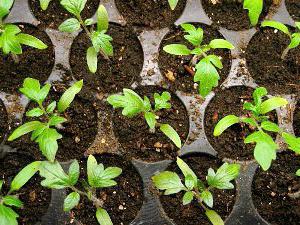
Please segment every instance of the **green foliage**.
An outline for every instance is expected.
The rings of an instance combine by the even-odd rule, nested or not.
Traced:
[[[251,24],[253,26],[257,25],[259,18],[263,8],[263,0],[244,0],[243,7],[248,10],[248,13]]]
[[[75,95],[81,90],[83,84],[82,80],[75,83],[69,88],[65,92],[61,97],[57,105],[55,101],[51,102],[47,107],[44,107],[44,102],[47,97],[50,90],[51,86],[50,84],[45,84],[42,88],[39,81],[35,79],[29,78],[24,79],[23,87],[18,90],[28,98],[32,101],[36,103],[38,107],[28,111],[26,114],[27,117],[33,117],[41,119],[27,122],[15,129],[11,135],[9,136],[8,141],[12,141],[28,133],[32,132],[31,140],[39,144],[39,147],[42,153],[49,161],[53,162],[58,148],[57,140],[62,138],[62,135],[57,131],[57,127],[63,123],[67,121],[64,117],[60,116],[60,113],[64,113],[65,111],[70,105],[74,99]],[[48,119],[44,122],[44,118]]]
[[[212,168],[208,169],[208,174],[206,178],[207,186],[200,180],[198,178],[191,168],[181,159],[177,157],[177,164],[181,171],[184,177],[184,185],[180,177],[177,173],[169,171],[164,171],[159,173],[152,177],[153,183],[158,190],[163,190],[165,195],[175,194],[179,192],[184,191],[185,193],[182,200],[183,205],[190,204],[194,199],[202,206],[205,211],[205,213],[212,224],[217,225],[225,224],[224,223],[220,216],[213,210],[210,208],[213,208],[213,194],[212,192],[214,188],[219,189],[233,189],[234,185],[230,182],[237,178],[239,174],[240,169],[240,165],[236,164],[231,164],[225,163],[216,171],[216,174]]]
[[[123,91],[123,95],[117,95],[119,94],[112,95],[107,98],[108,103],[112,105],[114,109],[118,108],[122,108],[122,115],[131,118],[139,114],[143,114],[146,121],[148,125],[151,130],[155,130],[156,127],[159,127],[162,132],[170,139],[172,140],[175,145],[179,148],[181,148],[181,140],[177,132],[168,124],[163,124],[159,123],[156,119],[156,112],[162,109],[170,109],[171,107],[170,101],[171,97],[170,92],[163,92],[161,95],[157,93],[154,94],[154,102],[155,100],[154,110],[152,107],[149,98],[145,95],[143,100],[139,95],[132,90],[124,88]]]
[[[215,127],[214,132],[214,136],[219,136],[227,129],[233,125],[239,123],[245,124],[256,130],[253,133],[246,137],[244,141],[245,144],[252,143],[256,143],[254,150],[254,156],[257,162],[259,163],[263,170],[267,170],[270,168],[272,161],[276,159],[276,151],[279,147],[268,133],[273,132],[281,134],[282,132],[278,125],[270,121],[268,116],[266,114],[280,107],[282,107],[288,104],[288,102],[286,99],[279,97],[273,97],[264,101],[263,99],[267,94],[267,90],[263,87],[259,87],[253,92],[253,96],[254,102],[245,102],[243,108],[248,111],[243,114],[250,116],[246,116],[238,117],[234,115],[228,115],[220,120]]]
[[[282,135],[284,139],[288,146],[288,148],[296,153],[296,155],[299,155],[300,153],[300,138],[284,132]],[[298,171],[297,169],[296,175],[299,176],[300,176],[300,168]]]
[[[288,27],[284,24],[280,22],[266,20],[260,25],[263,27],[270,27],[278,30],[284,33],[290,38],[290,42],[289,44],[282,54],[281,58],[284,59],[288,53],[289,50],[295,48],[297,48],[300,44],[300,22],[295,22],[295,24],[297,31],[293,33],[290,32]]]
[[[229,42],[223,39],[217,39],[211,40],[209,44],[203,44],[203,28],[197,28],[191,24],[182,24],[181,26],[183,30],[187,33],[184,37],[189,43],[193,45],[194,49],[189,49],[186,45],[182,44],[172,44],[164,46],[163,50],[169,54],[182,56],[183,55],[194,55],[190,65],[195,67],[196,72],[194,76],[194,82],[199,82],[199,92],[201,96],[205,97],[211,92],[213,88],[218,86],[218,82],[220,78],[218,71],[218,69],[222,69],[223,67],[222,63],[219,57],[213,54],[208,54],[208,52],[214,49],[234,49],[234,46]],[[193,66],[192,64],[197,64]]]
[[[94,156],[90,155],[87,162],[87,181],[83,179],[81,180],[84,188],[84,191],[77,189],[80,173],[80,169],[78,161],[76,160],[73,161],[69,168],[68,173],[66,173],[58,161],[52,162],[47,161],[41,162],[40,171],[40,175],[45,179],[40,183],[45,187],[53,189],[62,189],[67,188],[73,191],[65,198],[64,203],[64,211],[68,212],[78,205],[81,199],[81,196],[87,197],[93,204],[97,209],[96,213],[96,217],[100,225],[112,225],[111,220],[106,210],[102,208],[105,200],[97,199],[96,194],[97,188],[102,188],[109,187],[117,185],[117,184],[113,179],[121,175],[123,169],[116,167],[109,167],[105,169],[103,164],[98,164]]]
[[[172,10],[176,10],[175,9],[177,5],[179,0],[168,0],[169,5]]]
[[[89,69],[91,73],[96,73],[98,65],[98,55],[100,54],[107,59],[113,55],[112,37],[107,34],[109,23],[108,13],[103,5],[100,5],[97,11],[97,16],[96,27],[95,31],[92,26],[90,30],[88,27],[94,23],[93,19],[88,19],[84,21],[81,16],[81,13],[85,6],[87,0],[61,0],[61,5],[69,12],[75,16],[75,18],[71,18],[66,20],[59,26],[59,30],[65,32],[72,32],[79,31],[82,27],[90,39],[92,44],[87,50],[86,56],[87,64]]]
[[[23,203],[18,197],[18,195],[12,195],[12,193],[20,190],[35,174],[38,170],[41,162],[37,161],[30,164],[25,167],[15,176],[10,185],[10,189],[8,193],[4,195],[2,188],[3,184],[3,180],[0,180],[0,225],[17,225],[18,223],[17,219],[19,216],[13,209],[13,207],[18,208],[23,208]]]

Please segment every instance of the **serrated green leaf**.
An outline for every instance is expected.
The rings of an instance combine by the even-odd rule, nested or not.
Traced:
[[[145,118],[148,125],[150,129],[154,129],[157,121],[156,120],[156,115],[154,113],[150,112],[146,112],[144,115]]]
[[[26,111],[26,116],[31,117],[38,117],[44,114],[43,110],[39,108],[35,108],[31,110],[27,112]]]
[[[18,190],[26,184],[35,174],[39,169],[41,164],[41,162],[40,161],[36,161],[31,163],[25,167],[16,175],[11,183],[10,192],[16,191]]]
[[[107,31],[109,26],[109,19],[108,14],[106,8],[102,5],[100,5],[97,11],[97,30],[100,31]]]
[[[287,26],[280,22],[274,21],[272,21],[266,20],[262,22],[261,26],[264,27],[270,27],[281,31],[289,36],[291,36],[291,35]]]
[[[194,195],[192,191],[189,191],[185,193],[183,197],[183,205],[185,205],[190,204],[194,197]]]
[[[74,160],[71,164],[69,168],[69,172],[68,177],[69,175],[69,181],[70,185],[74,185],[76,184],[78,180],[80,175],[80,171],[79,164],[77,160]]]
[[[203,33],[204,33],[202,28],[198,28],[194,30],[187,31],[188,33],[188,35],[184,35],[184,38],[188,41],[193,45],[196,47],[201,45],[203,38]]]
[[[106,34],[105,35],[105,31],[100,31],[102,32],[96,31],[94,32],[92,32],[92,36],[91,38],[93,46],[94,47],[96,52],[98,52],[101,50],[105,55],[109,56],[113,56],[113,47],[111,41],[113,40],[112,37]]]
[[[73,18],[72,18],[65,20],[58,28],[59,30],[63,32],[67,32],[71,33],[79,30],[81,25],[80,26],[80,22],[77,19]]]
[[[187,46],[186,46],[182,44],[172,44],[164,46],[163,50],[168,53],[174,55],[179,55],[177,56],[185,55],[189,55],[191,54],[191,50],[188,49]]]
[[[33,131],[38,128],[42,125],[42,123],[38,121],[30,121],[32,122],[28,122],[22,125],[13,131],[13,133],[9,136],[8,141],[12,141],[24,135]]]
[[[67,212],[68,212],[78,205],[80,200],[80,196],[77,192],[73,192],[71,193],[65,198],[64,203],[64,211]]]
[[[273,97],[261,103],[259,110],[259,111],[261,114],[265,114],[273,110],[286,105],[288,104],[288,101],[286,99],[279,97]]]
[[[83,80],[80,80],[75,83],[65,91],[63,95],[61,97],[57,105],[58,111],[61,113],[65,111],[70,105],[73,101],[76,95],[81,91],[83,84]]]
[[[212,40],[209,44],[210,47],[214,49],[219,49],[217,48],[224,49],[232,49],[236,48],[228,41],[223,39],[216,39]]]
[[[179,148],[181,148],[182,144],[181,145],[181,140],[178,134],[175,129],[168,124],[162,124],[160,125],[160,129],[175,145]]]
[[[122,171],[122,169],[118,167],[109,167],[107,168],[103,171],[101,175],[101,179],[107,180],[116,178],[117,177],[121,175]]]
[[[96,216],[97,220],[98,221],[100,225],[113,225],[113,224],[110,217],[108,213],[105,209],[101,208],[98,208],[96,212]]]
[[[209,55],[205,57],[213,64],[213,65],[219,69],[222,69],[223,67],[223,65],[219,57],[215,55]]]
[[[157,93],[154,94],[155,106],[155,110],[165,109],[169,109],[171,108],[171,104],[169,102],[171,99],[171,95],[170,93],[165,91],[166,92],[164,92],[160,95]]]
[[[207,209],[205,213],[208,218],[213,225],[224,225],[224,222],[220,216],[213,210],[209,210]]]
[[[218,122],[214,129],[214,136],[220,136],[225,130],[231,126],[240,122],[240,121],[239,117],[238,117],[234,115],[227,115]]]
[[[202,192],[200,196],[204,203],[211,208],[213,207],[213,196],[211,192],[207,190],[206,190]]]
[[[77,17],[79,17],[86,4],[87,0],[61,0],[60,3],[66,10]]]
[[[152,177],[152,180],[156,188],[160,190],[166,190],[165,195],[178,193],[179,192],[182,190],[185,190],[185,188],[181,181],[180,177],[175,173],[173,172],[168,171],[164,171]]]
[[[31,35],[21,33],[16,36],[18,40],[19,43],[22,44],[35,48],[41,50],[46,49],[48,46],[43,42],[37,38]]]
[[[2,43],[2,49],[4,54],[8,54],[11,52],[15,54],[21,54],[22,52],[22,48],[20,43],[17,37],[17,34],[21,32],[21,31],[17,25],[11,24],[6,24],[2,29],[3,31],[1,35]]]
[[[8,206],[14,206],[18,208],[22,208],[23,207],[23,203],[18,197],[9,195],[8,196],[4,196],[2,199],[3,203]]]
[[[252,26],[255,26],[258,22],[259,18],[263,8],[263,0],[244,0],[244,2],[243,7],[249,11],[248,13],[250,20]]]

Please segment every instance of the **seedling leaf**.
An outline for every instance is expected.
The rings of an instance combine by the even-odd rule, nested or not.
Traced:
[[[183,205],[185,205],[190,204],[194,197],[194,195],[192,191],[189,191],[185,193],[183,197]]]
[[[86,56],[88,68],[89,68],[90,72],[95,73],[96,73],[97,69],[98,59],[98,55],[94,47],[89,47],[87,50],[87,56]]]
[[[234,115],[227,115],[218,122],[214,129],[214,136],[218,136],[222,134],[226,129],[233,125],[237,123],[239,123],[240,120],[239,117],[238,117]]]
[[[84,8],[86,4],[87,0],[61,0],[60,3],[67,11],[74,15],[74,16],[79,17],[81,12]]]
[[[222,39],[215,39],[211,41],[209,45],[211,48],[216,49],[220,48],[223,49],[233,49],[235,48],[231,43],[226,40]]]
[[[286,105],[288,104],[288,101],[286,99],[279,97],[273,97],[263,102],[260,106],[259,111],[261,114],[265,114],[273,110]]]
[[[98,208],[96,212],[96,216],[97,220],[98,221],[100,225],[113,225],[113,224],[110,217],[108,213],[105,209],[101,208]]]
[[[168,2],[170,6],[171,9],[174,10],[175,10],[175,9],[177,5],[179,0],[168,0]]]
[[[190,55],[191,51],[191,50],[188,49],[187,46],[186,46],[182,44],[169,44],[171,45],[164,46],[163,50],[168,53],[174,55],[179,55],[177,56],[184,55]]]
[[[177,161],[176,162],[181,171],[186,178],[188,175],[192,176],[194,183],[197,184],[197,177],[195,173],[193,171],[181,158],[177,157]]]
[[[211,210],[207,209],[205,213],[206,215],[213,225],[224,225],[224,222],[220,216],[213,210]]]
[[[154,129],[156,124],[156,117],[154,113],[150,112],[146,112],[144,116],[148,125],[150,129]]]
[[[17,219],[19,216],[15,211],[10,208],[5,206],[1,204],[0,205],[0,225],[18,225]]]
[[[72,209],[77,206],[80,200],[80,196],[77,192],[73,192],[71,193],[65,198],[64,203],[64,210],[65,212],[69,212]]]
[[[80,23],[77,19],[73,18],[72,18],[65,20],[58,28],[59,30],[63,32],[67,32],[71,33],[79,30],[80,28]]]
[[[9,196],[4,196],[2,200],[5,205],[10,206],[14,206],[18,208],[22,208],[23,207],[23,203],[18,197],[14,196],[7,195]]]
[[[100,31],[107,31],[109,26],[109,19],[108,14],[105,7],[102,5],[100,5],[97,12],[97,30]]]
[[[244,4],[243,5],[244,9],[246,9],[250,12],[248,12],[250,20],[252,26],[255,26],[258,22],[259,18],[263,8],[263,0],[244,0]]]
[[[290,134],[284,132],[282,135],[285,141],[288,145],[289,149],[293,151],[297,154],[300,154],[300,138],[298,138]]]
[[[264,27],[270,27],[281,31],[289,36],[291,36],[290,32],[289,31],[287,26],[282,23],[275,21],[266,20],[262,22],[261,26]]]
[[[160,129],[167,137],[171,139],[174,144],[179,148],[181,148],[181,140],[178,134],[174,129],[173,127],[172,127],[168,124],[161,124]]]
[[[22,44],[38,49],[42,50],[47,48],[48,46],[43,42],[37,38],[31,35],[21,33],[17,35],[17,38],[20,44]]]
[[[276,148],[266,142],[258,142],[254,150],[254,156],[256,160],[262,168],[265,171],[269,169],[271,165],[272,161],[276,159]]]
[[[12,141],[22,136],[35,130],[41,126],[42,124],[41,122],[37,121],[32,121],[24,124],[19,127],[9,136],[8,141]]]
[[[185,189],[185,188],[181,181],[179,176],[176,173],[168,171],[164,171],[152,177],[153,182],[156,187],[157,188],[161,190],[166,190],[164,195],[168,195],[177,193]]]
[[[213,197],[211,192],[207,190],[203,191],[201,194],[201,198],[204,202],[205,204],[211,208],[213,207]]]

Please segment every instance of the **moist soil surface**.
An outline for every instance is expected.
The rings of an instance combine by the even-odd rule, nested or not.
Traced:
[[[15,63],[11,55],[4,55],[0,51],[0,81],[0,90],[7,92],[12,92],[18,89],[22,84],[25,78],[29,77],[37,79],[42,83],[46,81],[51,73],[54,65],[54,49],[50,39],[46,33],[38,29],[31,25],[27,24],[19,24],[19,28],[23,31],[21,32],[32,35],[38,38],[48,45],[48,49],[40,50],[24,45],[22,45],[23,54],[18,55],[19,63]]]
[[[98,91],[104,93],[115,93],[121,91],[123,88],[130,87],[132,83],[140,80],[139,76],[143,66],[143,53],[141,45],[136,35],[134,34],[132,29],[128,27],[124,27],[114,24],[110,24],[108,33],[113,39],[112,44],[114,48],[114,56],[107,60],[100,55],[98,57],[98,71],[94,74],[89,72],[86,60],[86,50],[92,45],[86,34],[83,32],[75,39],[72,45],[70,57],[70,64],[74,75],[78,80],[83,78],[85,82],[85,86],[89,86]]]
[[[193,46],[187,42],[184,38],[185,33],[181,27],[176,27],[174,26],[170,32],[165,36],[161,44],[159,52],[159,67],[164,77],[166,82],[170,85],[171,90],[174,91],[180,90],[189,93],[198,93],[198,89],[197,85],[193,82],[193,75],[186,70],[185,66],[192,68],[194,67],[189,64],[193,56],[177,56],[166,53],[163,49],[164,46],[171,44],[183,44],[187,45],[191,49],[193,49]],[[229,73],[231,64],[231,59],[230,50],[222,49],[217,49],[209,52],[221,57],[223,65],[223,69],[219,71],[220,78],[219,83],[222,83],[227,77]],[[197,27],[195,28],[201,27],[204,31],[204,35],[203,44],[208,44],[211,40],[219,38],[224,39],[224,37],[215,29],[209,26],[202,24],[198,24],[192,23]],[[175,80],[171,77],[174,76]],[[170,77],[167,75],[172,75]]]
[[[46,213],[50,203],[51,197],[51,190],[45,188],[40,185],[42,179],[36,174],[29,182],[18,191],[12,194],[19,194],[20,199],[24,204],[24,209],[19,209],[12,207],[19,215],[18,221],[20,225],[25,225],[34,224],[39,221],[41,221],[42,216]],[[0,174],[5,183],[4,182],[3,194],[7,194],[12,180],[17,174],[23,168],[29,164],[34,161],[29,154],[10,153],[4,158],[0,160]]]
[[[40,0],[29,0],[29,2],[30,8],[33,14],[41,24],[40,25],[47,28],[48,27],[54,29],[58,29],[59,25],[65,21],[67,19],[75,17],[67,11],[63,7],[60,3],[60,1],[51,1],[48,7],[45,11],[41,9],[40,4]],[[98,8],[100,0],[87,0],[86,6],[85,7],[81,14],[83,20],[90,18],[95,14]]]
[[[289,94],[299,92],[300,88],[300,48],[291,49],[284,60],[281,59],[281,55],[284,50],[289,44],[289,39],[287,35],[279,31],[276,33],[274,29],[268,28],[260,30],[251,40],[246,51],[246,61],[251,75],[255,80],[258,85],[266,87],[271,94]]]
[[[291,16],[295,21],[299,21],[300,19],[300,1],[298,0],[285,0],[286,7],[288,11]]]
[[[225,28],[231,30],[245,30],[251,27],[250,21],[248,15],[248,10],[243,9],[243,4],[236,1],[228,0],[222,0],[218,3],[213,5],[212,0],[202,0],[202,5],[209,18],[217,25]],[[269,9],[272,4],[272,0],[265,0],[263,10],[260,17],[260,21],[262,21],[264,17],[268,14]]]
[[[173,24],[180,17],[184,10],[186,4],[186,0],[179,1],[177,6],[174,11],[171,10],[167,0],[146,0],[148,1],[140,0],[130,0],[126,1],[122,0],[116,0],[116,6],[119,11],[126,21],[128,23],[134,26],[143,28],[144,27],[153,29],[154,28],[162,28],[167,27]]]
[[[298,137],[300,137],[300,99],[298,99],[298,102],[295,109],[293,120],[294,120],[293,122],[295,135]]]
[[[295,225],[299,224],[300,216],[300,199],[293,199],[287,194],[294,193],[300,190],[300,178],[296,177],[295,173],[300,167],[300,158],[296,156],[291,151],[278,154],[277,160],[272,163],[271,168],[266,172],[258,169],[253,181],[252,192],[253,202],[259,213],[265,220],[274,225]]]
[[[94,103],[80,96],[76,96],[70,107],[60,116],[62,116],[67,119],[67,122],[63,123],[63,128],[56,130],[64,137],[58,141],[59,148],[57,152],[56,158],[61,161],[67,161],[73,159],[79,159],[83,157],[85,152],[86,152],[93,142],[97,134],[98,129],[97,116],[97,112],[94,106]],[[35,158],[35,159],[40,160],[44,158],[39,148],[37,143],[32,142],[30,139],[30,135],[26,135],[19,140],[17,140],[15,144],[17,148],[23,149],[25,145],[27,151],[31,152]],[[57,85],[50,93],[48,98],[44,103],[44,107],[48,106],[54,99],[58,102],[60,97],[65,90],[66,87]],[[27,111],[38,106],[33,102],[28,105],[26,111]],[[24,116],[23,121],[25,122],[31,120],[29,117]],[[92,100],[92,97],[88,98]]]
[[[160,199],[164,210],[168,217],[172,219],[176,224],[180,225],[184,224],[189,225],[201,224],[202,225],[209,225],[211,224],[207,218],[205,212],[199,204],[195,200],[190,204],[185,206],[182,204],[183,192],[181,192],[174,195],[160,195]],[[191,155],[182,159],[188,164],[198,177],[200,180],[205,181],[208,169],[212,167],[215,171],[222,165],[221,161],[211,156],[205,155]],[[222,218],[224,220],[228,217],[232,210],[235,202],[235,190],[223,190],[213,189],[212,192],[214,199],[214,204],[213,208]],[[181,174],[181,172],[175,163],[173,163],[165,170],[176,172],[177,174]],[[182,174],[180,178],[183,178]]]
[[[128,225],[135,219],[143,203],[143,198],[142,179],[132,164],[132,163],[119,156],[113,155],[106,154],[102,155],[95,155],[98,163],[103,163],[104,167],[118,167],[122,169],[122,174],[118,177],[114,179],[118,184],[117,186],[106,188],[99,188],[97,192],[97,197],[105,201],[103,208],[107,210],[111,218],[114,225]],[[98,225],[95,215],[96,210],[92,203],[83,197],[78,207],[72,210],[70,221],[74,218],[79,221],[84,225]],[[80,161],[81,173],[81,177],[86,177],[86,159]]]
[[[223,133],[218,137],[213,136],[213,132],[216,125],[221,119],[228,115],[247,116],[247,111],[243,111],[243,102],[248,101],[253,102],[252,95],[253,89],[243,86],[236,86],[228,89],[222,90],[217,90],[215,97],[211,101],[206,109],[205,114],[205,132],[209,142],[212,146],[218,153],[218,157],[222,159],[227,158],[239,160],[248,160],[253,158],[253,154],[254,144],[244,144],[244,139],[250,134],[254,132],[254,130],[251,130],[248,126],[240,124],[236,124],[230,127]],[[275,113],[270,115],[270,121],[275,121]],[[273,139],[277,136],[272,135]]]
[[[147,161],[156,161],[168,159],[174,159],[177,155],[177,151],[179,150],[169,138],[167,138],[157,127],[155,133],[151,133],[145,119],[142,114],[132,118],[128,118],[122,115],[122,109],[116,109],[113,118],[113,129],[116,136],[121,145],[123,151],[126,156]],[[179,98],[175,95],[171,93],[171,109],[164,109],[156,112],[156,115],[159,116],[158,123],[166,123],[172,126],[178,132],[183,144],[185,141],[189,131],[189,118],[185,107]],[[154,103],[153,93],[157,93],[161,94],[166,89],[154,86],[146,86],[144,87],[140,87],[135,90],[140,96],[146,96],[150,99],[150,103]]]
[[[1,100],[0,101],[0,142],[2,142],[5,137],[6,133],[7,135],[8,127],[8,117],[7,112],[5,106]]]

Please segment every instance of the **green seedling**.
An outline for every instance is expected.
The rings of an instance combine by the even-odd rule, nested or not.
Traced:
[[[168,0],[169,5],[172,10],[176,10],[175,9],[177,5],[179,0]]]
[[[286,47],[282,53],[281,58],[283,60],[285,59],[290,49],[297,48],[300,44],[300,22],[295,22],[295,27],[296,25],[297,32],[293,33],[290,32],[288,27],[282,23],[275,21],[265,21],[260,25],[263,27],[270,27],[278,30],[281,31],[286,34],[290,38],[290,42],[288,46]]]
[[[244,102],[243,108],[245,111],[245,116],[238,117],[234,115],[228,115],[219,121],[215,127],[214,132],[214,136],[219,136],[227,129],[232,125],[240,123],[244,125],[248,125],[254,132],[245,138],[244,142],[245,144],[252,143],[256,143],[254,150],[254,156],[256,160],[262,168],[265,171],[269,169],[271,165],[272,161],[276,159],[276,152],[279,148],[279,147],[268,133],[268,132],[272,132],[282,134],[281,130],[277,124],[269,121],[269,116],[266,114],[280,107],[282,107],[288,104],[288,102],[286,99],[279,97],[273,97],[267,100],[263,101],[263,99],[267,94],[267,90],[263,87],[259,87],[253,92],[253,96],[254,102]]]
[[[288,148],[294,152],[298,155],[300,154],[300,138],[298,137],[296,137],[288,133],[285,133],[285,131],[282,135],[285,141],[288,145]],[[300,176],[300,168],[296,171],[296,175],[299,176]]]
[[[67,189],[73,191],[64,199],[64,211],[68,212],[70,211],[79,204],[81,196],[86,197],[96,208],[96,218],[100,225],[113,225],[113,224],[107,211],[103,207],[105,200],[97,198],[96,192],[98,188],[104,188],[111,187],[117,185],[117,181],[112,180],[117,177],[122,173],[122,169],[117,167],[109,167],[105,169],[103,164],[98,164],[94,156],[90,155],[87,162],[87,181],[84,179],[80,180],[85,190],[80,190],[77,188],[80,174],[80,169],[78,161],[76,160],[73,161],[69,168],[68,174],[67,175],[58,161],[52,162],[45,161],[41,163],[40,170],[40,174],[44,179],[41,183],[42,186],[53,189]]]
[[[15,63],[19,63],[19,59],[18,55],[22,54],[22,45],[26,45],[34,48],[42,50],[47,48],[47,45],[37,38],[31,35],[27,34],[21,32],[20,28],[16,25],[8,23],[6,23],[3,21],[6,16],[10,13],[10,10],[14,2],[14,0],[1,0],[0,3],[0,48],[5,56],[10,54],[15,62]]]
[[[91,41],[92,46],[87,49],[87,53],[86,57],[87,63],[89,69],[91,73],[96,73],[97,69],[98,59],[98,55],[101,54],[105,59],[109,60],[109,57],[113,55],[112,37],[107,34],[107,32],[109,25],[109,21],[108,14],[104,6],[100,5],[97,11],[97,19],[96,30],[94,30],[92,25],[89,30],[88,26],[94,23],[93,19],[88,19],[84,21],[81,16],[81,13],[85,6],[87,0],[61,0],[61,5],[70,13],[76,17],[65,20],[59,27],[59,30],[65,32],[73,32],[77,31],[82,27],[88,36]]]
[[[168,53],[174,55],[182,56],[193,55],[193,57],[190,63],[190,66],[195,67],[194,82],[199,82],[199,92],[201,96],[205,97],[211,92],[213,88],[218,86],[218,82],[220,78],[219,74],[217,69],[222,69],[223,67],[221,60],[219,57],[213,54],[208,54],[208,52],[214,49],[234,49],[234,46],[229,42],[223,39],[216,39],[212,40],[209,44],[203,44],[203,28],[197,28],[191,24],[182,24],[181,26],[186,33],[188,33],[184,37],[189,43],[193,45],[194,49],[190,50],[186,45],[182,44],[172,44],[164,46],[163,50]]]
[[[240,165],[236,164],[231,164],[225,163],[215,172],[211,167],[208,171],[206,178],[207,185],[202,181],[198,178],[191,168],[181,159],[177,157],[177,164],[181,171],[184,177],[184,185],[180,177],[177,173],[169,171],[165,171],[158,174],[152,177],[153,182],[155,187],[160,190],[164,190],[164,195],[170,195],[178,193],[182,191],[185,192],[182,201],[183,205],[189,205],[194,199],[204,210],[206,215],[210,221],[214,225],[224,225],[223,219],[219,216],[217,212],[212,209],[214,204],[213,193],[212,194],[213,189],[219,189],[223,190],[230,189],[234,189],[234,185],[230,182],[238,177],[240,169]]]
[[[35,118],[40,119],[28,122],[27,122],[22,125],[15,130],[13,132],[8,139],[8,141],[12,141],[28,133],[32,132],[31,140],[39,144],[39,147],[43,154],[48,160],[53,162],[58,148],[57,140],[62,138],[62,135],[56,130],[62,128],[62,123],[67,121],[62,115],[72,102],[77,94],[79,93],[83,85],[83,81],[82,80],[75,83],[69,88],[65,91],[57,103],[56,101],[53,101],[48,105],[46,107],[44,102],[47,97],[50,90],[51,86],[50,84],[46,84],[41,88],[40,83],[37,79],[27,78],[24,81],[23,86],[19,89],[21,93],[25,95],[29,99],[37,104],[37,107],[26,112],[27,117]]]
[[[12,194],[18,191],[33,177],[38,170],[41,162],[37,161],[30,164],[25,167],[15,176],[10,185],[10,187],[9,191],[5,194],[3,189],[4,181],[0,179],[0,225],[17,225],[18,223],[17,218],[20,216],[14,211],[13,207],[17,208],[21,208],[23,207],[23,203],[19,198],[17,194]]]
[[[151,132],[154,133],[157,126],[178,148],[181,148],[181,140],[177,132],[168,124],[163,124],[158,122],[157,119],[158,118],[155,113],[160,110],[165,109],[171,109],[171,104],[170,102],[171,96],[169,92],[163,92],[161,95],[157,93],[154,94],[154,98],[155,102],[154,109],[152,107],[149,98],[145,95],[143,100],[139,95],[132,90],[128,89],[123,89],[123,95],[117,95],[119,94],[109,96],[107,100],[109,104],[110,104],[115,108],[123,108],[122,115],[130,118],[142,113],[149,127]]]

